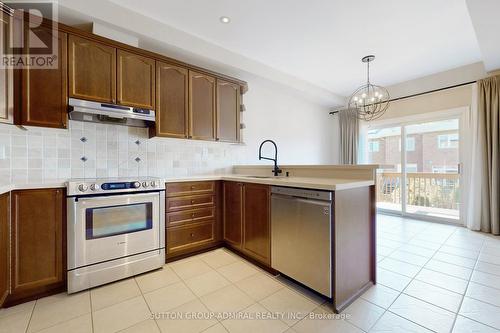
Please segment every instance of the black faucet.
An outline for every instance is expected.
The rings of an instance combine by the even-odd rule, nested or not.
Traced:
[[[277,162],[277,146],[275,142],[271,140],[265,140],[260,144],[259,151],[259,160],[263,160],[262,159],[274,161],[274,166],[273,170],[274,176],[278,176],[283,171],[278,167]],[[269,142],[273,144],[275,149],[275,155],[273,160],[273,158],[263,157],[262,154],[262,149],[263,145],[267,142]]]

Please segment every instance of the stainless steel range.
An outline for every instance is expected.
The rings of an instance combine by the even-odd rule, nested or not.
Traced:
[[[156,178],[141,179],[75,180],[67,183],[68,225],[67,231],[68,257],[68,294],[128,277],[161,267],[165,261],[165,222],[164,218],[165,184]]]

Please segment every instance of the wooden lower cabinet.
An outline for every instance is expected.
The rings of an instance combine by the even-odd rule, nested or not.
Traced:
[[[55,189],[17,190],[11,192],[11,288],[8,302],[16,303],[22,300],[32,299],[64,289],[66,280],[66,226],[65,189]]]
[[[243,234],[242,251],[253,258],[270,266],[271,245],[270,232],[270,189],[268,185],[252,184],[248,183],[244,185],[243,224]]]
[[[242,224],[243,220],[242,216],[243,204],[243,189],[244,183],[225,181],[223,184],[223,233],[225,242],[232,247],[240,250],[242,243]]]
[[[220,182],[209,181],[207,182],[187,182],[166,184],[166,259],[167,261],[220,245],[220,225],[219,210],[220,206],[219,202]]]
[[[234,182],[224,182],[223,186],[224,188],[224,240],[229,246],[238,250],[250,257],[270,267],[271,238],[270,240],[270,189],[268,185]]]
[[[9,193],[0,195],[0,307],[1,307],[9,294],[10,284],[10,242],[9,238],[10,228],[10,218],[9,214],[10,198]]]

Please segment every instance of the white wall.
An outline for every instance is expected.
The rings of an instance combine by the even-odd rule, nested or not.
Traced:
[[[247,75],[244,79],[248,82],[249,90],[242,98],[247,110],[242,115],[242,122],[246,124],[246,129],[242,130],[243,139],[246,145],[246,159],[248,164],[258,164],[258,149],[261,142],[266,139],[270,139],[276,142],[278,146],[278,163],[283,164],[332,164],[336,162],[334,143],[335,119],[328,114],[328,108],[315,104],[302,96],[295,90],[273,82],[269,80],[252,75]],[[264,151],[268,155],[272,155],[274,151],[269,143]],[[268,164],[272,161],[261,161],[260,163]]]

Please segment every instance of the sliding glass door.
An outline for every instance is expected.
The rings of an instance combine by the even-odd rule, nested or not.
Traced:
[[[424,121],[403,123],[397,126],[391,125],[372,127],[366,132],[365,153],[365,160],[369,163],[380,164],[381,168],[377,171],[377,207],[380,211],[425,218],[431,220],[438,220],[458,223],[460,219],[460,124],[458,116],[434,121]]]

